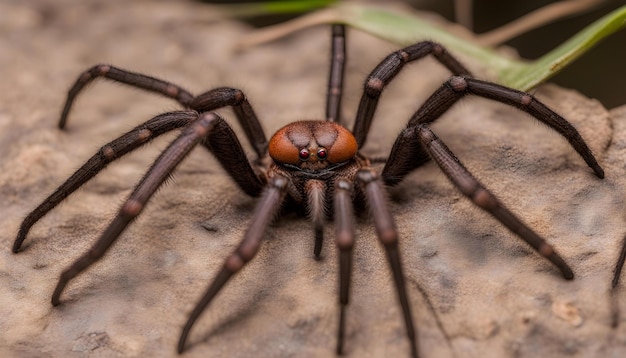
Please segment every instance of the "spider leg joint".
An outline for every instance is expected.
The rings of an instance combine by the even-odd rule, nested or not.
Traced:
[[[456,92],[461,92],[465,91],[468,85],[467,82],[464,77],[460,76],[452,76],[448,81],[452,89]]]

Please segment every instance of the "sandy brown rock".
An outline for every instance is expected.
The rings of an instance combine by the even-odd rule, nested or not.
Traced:
[[[197,148],[178,170],[174,181],[158,192],[145,211],[102,260],[69,284],[57,309],[48,303],[60,272],[91,246],[145,170],[175,134],[164,137],[111,165],[33,228],[20,254],[9,252],[22,218],[105,143],[158,113],[178,108],[172,101],[101,81],[87,90],[78,100],[65,132],[55,128],[67,89],[84,68],[102,62],[168,79],[196,93],[218,86],[242,87],[258,112],[268,134],[293,120],[323,118],[328,59],[328,29],[317,28],[238,54],[231,51],[237,40],[252,30],[237,22],[221,21],[214,9],[196,3],[151,1],[119,2],[38,0],[25,5],[17,1],[2,2],[0,20],[0,226],[0,356],[103,356],[173,356],[181,327],[200,295],[242,236],[256,202],[239,191],[209,154]],[[423,356],[516,357],[554,356],[575,357],[626,355],[626,322],[612,330],[608,291],[617,249],[626,229],[623,216],[626,160],[626,107],[608,112],[602,105],[573,91],[546,84],[534,94],[571,121],[587,140],[606,170],[606,179],[600,181],[563,139],[518,110],[482,99],[466,99],[432,127],[469,168],[520,217],[555,246],[575,270],[576,280],[566,282],[547,261],[459,194],[432,163],[416,171],[391,192],[391,207],[401,234],[403,260]],[[312,259],[313,229],[305,219],[290,215],[273,225],[257,257],[227,286],[194,327],[184,357],[326,357],[334,355],[337,312],[337,257],[329,224],[322,261]],[[347,357],[408,356],[408,346],[385,257],[366,216],[358,220],[358,236],[346,345]],[[413,111],[449,75],[432,60],[426,60],[405,70],[384,94],[365,153],[384,156]],[[345,118],[353,118],[366,73],[395,46],[355,32],[350,32]],[[421,293],[426,292],[450,340],[448,345]],[[234,123],[230,109],[221,112]]]

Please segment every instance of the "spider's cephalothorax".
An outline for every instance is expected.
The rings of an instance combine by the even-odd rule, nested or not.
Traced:
[[[336,123],[312,120],[295,122],[288,125],[279,130],[271,139],[269,143],[269,154],[274,162],[268,173],[269,178],[280,175],[290,178],[291,185],[287,192],[298,204],[306,204],[306,198],[310,196],[312,201],[316,201],[315,196],[324,196],[326,192],[334,183],[337,177],[353,178],[357,170],[364,165],[365,159],[357,160],[357,147],[356,140],[351,132]],[[309,204],[309,209],[314,209]]]
[[[178,351],[183,351],[188,333],[196,320],[228,280],[255,256],[268,225],[280,212],[283,202],[288,201],[305,209],[315,226],[315,255],[319,257],[323,239],[323,224],[329,215],[334,221],[336,242],[339,249],[340,289],[340,307],[337,352],[341,354],[343,347],[345,314],[348,301],[355,227],[353,205],[369,208],[379,241],[384,246],[393,275],[413,358],[418,356],[417,341],[398,248],[398,234],[384,195],[385,187],[398,183],[410,172],[431,159],[436,163],[458,189],[474,203],[488,212],[555,265],[566,279],[573,279],[573,271],[547,242],[514,215],[469,172],[428,126],[437,119],[462,97],[471,94],[499,101],[527,112],[566,138],[599,178],[605,175],[579,133],[570,123],[529,94],[471,77],[468,71],[440,45],[432,42],[421,42],[390,54],[368,75],[351,133],[341,125],[340,109],[345,58],[344,26],[334,25],[332,33],[332,55],[325,121],[299,121],[283,127],[268,141],[257,117],[242,91],[231,88],[217,88],[195,96],[175,84],[107,65],[96,65],[82,74],[69,92],[59,125],[63,129],[75,98],[84,86],[96,78],[101,77],[163,95],[178,101],[186,109],[158,115],[104,146],[23,220],[12,249],[18,252],[31,227],[58,204],[110,163],[158,136],[174,129],[183,128],[182,133],[163,152],[147,172],[92,248],[62,273],[52,297],[52,305],[58,305],[66,284],[99,259],[140,212],[158,188],[196,145],[201,144],[213,154],[236,184],[248,195],[260,198],[248,228],[240,244],[229,257],[187,320],[179,340]],[[381,92],[406,64],[431,54],[454,75],[430,96],[409,120],[407,127],[399,134],[379,176],[358,151],[365,143]],[[226,106],[232,107],[256,156],[252,161],[248,159],[231,127],[218,115],[210,111]],[[269,165],[268,155],[274,160]]]
[[[326,214],[332,212],[331,208],[327,207],[330,201],[325,199],[331,197],[338,178],[353,182],[358,170],[369,166],[369,161],[365,158],[357,155],[357,143],[352,133],[342,126],[336,123],[328,121],[311,120],[292,123],[278,130],[270,140],[268,152],[274,163],[268,171],[268,177],[281,176],[290,178],[287,192],[297,205],[304,206],[314,224],[316,237],[314,253],[317,258],[321,252],[323,237],[323,225]]]

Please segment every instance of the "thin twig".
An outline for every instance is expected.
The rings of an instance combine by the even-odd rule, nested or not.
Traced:
[[[455,21],[459,24],[470,30],[473,30],[473,0],[455,0],[454,3]]]
[[[543,7],[517,19],[501,27],[478,36],[478,42],[483,45],[488,46],[494,46],[505,42],[529,31],[564,17],[573,15],[587,11],[607,1],[605,0],[566,0],[560,2],[548,5]]]
[[[260,44],[269,42],[306,28],[321,24],[337,23],[342,21],[338,17],[337,12],[333,9],[323,9],[300,17],[296,19],[275,25],[266,27],[251,34],[242,39],[236,46],[235,50],[240,51]]]

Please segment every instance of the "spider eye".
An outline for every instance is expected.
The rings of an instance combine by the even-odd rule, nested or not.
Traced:
[[[325,148],[319,148],[317,152],[317,158],[320,160],[325,160],[327,158],[328,154]]]
[[[310,158],[310,154],[308,150],[307,149],[303,149],[299,151],[299,157],[301,161],[306,161]]]

